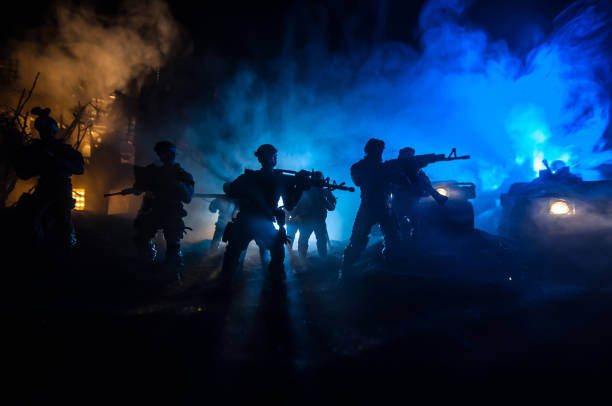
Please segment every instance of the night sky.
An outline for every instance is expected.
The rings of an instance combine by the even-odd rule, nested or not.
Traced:
[[[395,41],[418,45],[418,15],[425,1],[275,1],[265,0],[254,2],[185,0],[168,2],[172,13],[193,43],[195,53],[212,54],[237,61],[245,60],[259,61],[278,55],[282,50],[288,17],[295,16],[297,10],[307,5],[319,7],[327,13],[329,20],[325,34],[331,50],[341,50],[351,45],[343,32],[349,25],[357,24],[350,41],[356,42]],[[496,1],[474,0],[465,16],[471,23],[484,27],[495,39],[504,38],[512,47],[519,48],[523,45],[526,26],[535,25],[544,30],[551,29],[553,18],[573,1],[566,0],[500,0]],[[15,2],[0,15],[0,30],[3,42],[23,39],[33,29],[53,19],[53,4],[93,5],[100,14],[111,16],[119,12],[122,1],[59,1],[55,2],[41,1]],[[383,10],[382,24],[375,19],[373,10]],[[297,18],[307,25],[308,14]]]

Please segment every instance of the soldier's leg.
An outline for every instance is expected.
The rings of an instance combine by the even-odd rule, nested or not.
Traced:
[[[74,228],[73,226],[71,213],[72,207],[68,205],[62,205],[57,208],[56,217],[57,232],[58,232],[59,242],[61,249],[66,254],[72,247],[73,232]],[[76,245],[76,239],[75,242]]]
[[[380,219],[381,231],[382,229],[384,240],[384,246],[383,255],[388,259],[395,257],[400,253],[400,234],[397,216],[393,213],[386,211]]]
[[[298,251],[299,255],[303,258],[307,257],[308,247],[308,243],[310,236],[314,230],[312,223],[308,222],[303,222],[299,224],[300,234],[298,241]]]
[[[348,246],[345,248],[343,257],[342,266],[343,269],[348,269],[354,264],[365,249],[367,245],[371,228],[376,222],[376,218],[374,210],[371,208],[360,206],[357,214]]]
[[[272,224],[263,227],[260,227],[258,231],[260,235],[259,239],[267,246],[270,251],[270,260],[268,274],[269,279],[274,282],[285,280],[284,261],[285,255],[284,242],[280,232],[275,229]]]
[[[293,247],[295,236],[298,230],[298,228],[297,224],[293,223],[289,223],[286,225],[287,233],[287,237],[291,240],[290,249],[293,249]]]
[[[153,242],[153,239],[158,229],[160,228],[156,222],[153,216],[147,214],[139,213],[134,221],[135,234],[134,239],[135,244],[140,256],[149,261],[154,261],[157,256],[157,251]]]
[[[180,246],[180,241],[183,237],[184,233],[184,223],[182,218],[176,218],[172,223],[164,225],[163,231],[166,242],[166,254],[165,258],[166,262],[183,267],[183,255]]]
[[[259,254],[260,256],[260,260],[262,268],[263,269],[265,270],[269,262],[268,249],[265,244],[265,243],[256,239],[255,242],[258,247]]]
[[[40,217],[41,225],[44,232],[44,246],[46,251],[55,256],[63,256],[70,247],[71,227],[71,217],[70,213],[71,207],[61,200],[57,199],[46,203]]]
[[[325,220],[322,221],[318,221],[314,226],[314,232],[316,237],[317,243],[317,249],[319,256],[323,258],[327,256],[328,235]]]
[[[209,249],[210,250],[217,250],[219,247],[220,242],[222,238],[225,228],[225,224],[220,224],[218,221],[215,225],[215,229],[211,242]]]
[[[253,237],[252,233],[248,226],[241,222],[238,221],[231,224],[231,231],[230,235],[226,236],[227,240],[227,244],[225,250],[222,268],[220,276],[222,285],[227,288],[230,286],[236,270],[239,264],[241,253],[245,251]]]

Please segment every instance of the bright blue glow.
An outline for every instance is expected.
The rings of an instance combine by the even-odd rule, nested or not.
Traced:
[[[200,134],[233,133],[233,138],[219,138],[215,150],[229,152],[208,157],[216,168],[227,168],[227,177],[235,177],[243,167],[257,168],[257,163],[252,154],[259,144],[270,141],[279,149],[278,167],[289,169],[321,169],[325,175],[350,184],[349,166],[363,156],[363,147],[368,138],[377,137],[386,141],[385,159],[395,158],[400,148],[411,145],[419,153],[448,153],[452,147],[473,157],[468,161],[432,165],[425,169],[432,179],[452,179],[475,182],[479,192],[506,191],[510,182],[531,180],[543,167],[542,160],[562,160],[586,179],[595,179],[599,174],[591,168],[612,159],[612,154],[599,148],[609,121],[610,104],[609,73],[612,62],[604,41],[610,34],[610,10],[588,6],[570,9],[556,21],[554,30],[547,36],[534,39],[535,47],[523,54],[513,53],[504,41],[491,41],[485,31],[458,23],[464,2],[435,0],[428,3],[421,16],[422,42],[419,51],[399,43],[383,43],[371,49],[331,55],[323,45],[314,41],[306,51],[288,52],[269,67],[276,79],[268,81],[246,67],[220,92],[224,115],[199,117],[185,134],[195,144],[205,145],[212,140]],[[329,215],[331,239],[348,238],[359,202],[359,194],[338,192],[338,211]],[[210,177],[211,183],[220,186],[220,181]],[[229,155],[235,161],[228,165]]]

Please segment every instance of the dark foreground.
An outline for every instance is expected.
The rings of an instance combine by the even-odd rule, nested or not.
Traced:
[[[130,244],[130,222],[117,218],[81,216],[76,219],[81,242],[68,269],[25,269],[19,266],[4,267],[8,282],[4,287],[5,350],[6,394],[18,394],[19,404],[62,402],[66,404],[190,404],[250,402],[339,404],[388,402],[392,400],[462,403],[584,403],[597,399],[604,401],[612,395],[612,349],[612,282],[609,251],[582,246],[576,254],[561,250],[554,256],[526,255],[501,240],[479,232],[439,242],[437,247],[406,252],[406,259],[393,264],[382,263],[372,246],[361,265],[364,274],[352,282],[339,285],[335,281],[341,243],[326,262],[313,257],[306,264],[287,259],[288,278],[284,290],[266,291],[255,248],[250,252],[231,296],[218,295],[210,286],[220,265],[220,256],[204,257],[205,244],[187,247],[187,267],[181,284],[176,281],[172,272],[160,266],[152,268],[135,259]]]

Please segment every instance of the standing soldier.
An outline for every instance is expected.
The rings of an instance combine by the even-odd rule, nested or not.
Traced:
[[[36,140],[19,151],[15,164],[17,175],[22,179],[28,179],[34,176],[39,176],[35,190],[32,195],[24,194],[20,199],[18,206],[26,206],[27,216],[32,216],[33,233],[38,235],[38,243],[45,243],[45,248],[53,251],[64,252],[74,244],[73,227],[71,216],[71,211],[75,205],[75,201],[72,197],[71,175],[84,173],[84,162],[81,153],[65,143],[63,139],[55,139],[58,129],[58,123],[49,116],[51,110],[47,108],[34,107],[31,112],[38,116],[33,125],[39,133],[41,140]]]
[[[302,190],[307,188],[308,172],[304,170],[294,177],[285,176],[279,171],[274,171],[277,161],[277,149],[270,144],[262,144],[254,154],[261,165],[261,170],[247,170],[229,185],[227,196],[237,201],[240,208],[237,218],[226,226],[223,240],[227,242],[221,274],[222,286],[226,289],[230,287],[235,270],[238,265],[241,254],[248,246],[251,240],[256,240],[258,244],[263,245],[271,254],[268,273],[268,277],[271,282],[277,283],[285,279],[285,275],[283,261],[285,256],[284,245],[287,241],[286,232],[284,227],[285,217],[283,209],[278,207],[279,199],[282,197],[286,210],[292,210],[302,194]],[[273,226],[276,220],[278,229]]]
[[[382,160],[382,155],[385,143],[381,140],[372,138],[366,144],[364,149],[365,157],[351,167],[351,176],[354,184],[361,188],[361,203],[354,224],[350,241],[344,252],[342,264],[339,275],[340,280],[345,273],[350,271],[353,265],[367,246],[370,230],[376,224],[380,224],[384,239],[384,254],[388,259],[396,252],[399,241],[399,231],[396,217],[389,202],[390,190],[390,175]]]
[[[221,197],[217,197],[209,204],[209,211],[212,213],[218,213],[218,217],[215,226],[215,230],[210,244],[209,251],[216,251],[218,248],[227,225],[232,219],[237,205],[230,199]],[[229,183],[225,183],[223,189],[226,194],[229,189]]]
[[[432,196],[437,203],[443,206],[448,199],[448,197],[442,195],[434,189],[429,178],[421,168],[408,166],[411,169],[407,171],[401,171],[393,176],[393,187],[392,204],[399,221],[403,239],[417,236],[419,229],[419,212],[418,205],[421,197]],[[399,150],[398,160],[410,159],[415,156],[415,150],[410,147],[406,147]]]
[[[193,197],[194,189],[194,181],[192,175],[187,172],[175,161],[176,153],[176,147],[170,141],[162,141],[155,144],[154,149],[162,163],[161,167],[153,164],[143,168],[135,167],[136,179],[133,189],[136,194],[145,193],[141,207],[134,222],[136,233],[134,240],[142,254],[149,260],[155,260],[157,252],[152,240],[158,230],[163,230],[166,246],[166,262],[181,267],[183,266],[182,253],[180,247],[180,241],[184,234],[185,226],[182,218],[188,214],[183,207],[183,203],[189,203]],[[142,171],[142,176],[138,173]]]
[[[326,224],[327,211],[334,211],[336,204],[336,199],[329,189],[321,187],[314,187],[304,192],[299,202],[291,214],[300,233],[298,243],[298,253],[303,259],[307,256],[309,236],[314,232],[316,237],[318,253],[320,257],[327,257],[327,251],[328,236]],[[317,180],[323,180],[323,174],[318,171],[312,174],[312,179]]]

